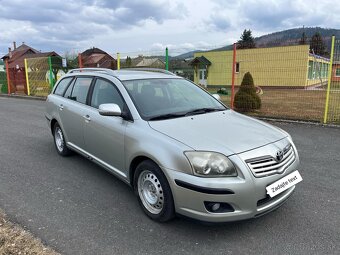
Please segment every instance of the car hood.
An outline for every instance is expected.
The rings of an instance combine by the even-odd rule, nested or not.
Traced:
[[[155,130],[168,136],[196,150],[221,152],[227,156],[240,153],[260,147],[278,141],[288,136],[286,134],[275,127],[263,122],[235,112],[231,110],[227,110],[222,112],[215,112],[191,116],[166,120],[156,121],[149,121],[149,125]]]

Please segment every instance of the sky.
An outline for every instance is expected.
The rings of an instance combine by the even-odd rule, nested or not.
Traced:
[[[89,0],[0,0],[0,52],[1,56],[8,52],[8,47],[13,47],[11,42],[16,41],[18,47],[23,42],[37,50],[46,51],[55,51],[61,54],[71,54],[75,52],[79,52],[91,47],[98,47],[113,55],[119,51],[122,55],[152,54],[163,53],[166,46],[169,48],[170,56],[197,49],[210,49],[227,45],[237,41],[244,29],[251,29],[254,36],[258,36],[291,28],[306,26],[319,26],[327,28],[340,28],[340,2],[333,0],[314,1],[310,0],[208,0]]]

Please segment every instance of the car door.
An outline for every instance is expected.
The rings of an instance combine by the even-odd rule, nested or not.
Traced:
[[[124,155],[124,139],[126,127],[128,122],[121,117],[113,116],[103,116],[99,114],[98,109],[100,104],[109,103],[115,103],[123,110],[125,103],[116,86],[111,81],[101,78],[97,78],[94,84],[91,97],[89,101],[91,107],[85,111],[91,120],[84,125],[84,134],[86,150],[98,160],[102,164],[108,168],[113,172],[125,177],[124,168],[125,164]]]
[[[65,99],[59,106],[60,113],[59,113],[62,124],[68,145],[75,148],[84,150],[85,146],[84,139],[84,125],[87,120],[86,112],[86,108],[90,108],[86,104],[89,90],[93,77],[77,77],[70,86],[69,86],[64,95]]]

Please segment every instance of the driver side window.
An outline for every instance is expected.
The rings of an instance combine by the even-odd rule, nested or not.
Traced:
[[[91,101],[91,106],[97,108],[99,108],[100,103],[101,104],[112,103],[117,104],[120,108],[122,111],[124,107],[124,102],[120,94],[114,84],[108,81],[101,79],[97,79],[93,90]]]

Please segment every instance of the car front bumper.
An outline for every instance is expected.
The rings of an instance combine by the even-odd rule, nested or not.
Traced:
[[[205,178],[187,174],[178,171],[162,168],[167,177],[173,194],[176,211],[179,214],[202,221],[213,222],[222,222],[235,221],[258,217],[263,215],[281,206],[294,192],[295,185],[276,196],[271,199],[267,194],[266,187],[271,184],[298,169],[299,162],[298,155],[294,162],[282,173],[260,178],[254,176],[241,158],[236,155],[231,157],[232,161],[238,166],[239,177],[209,178]],[[205,203],[225,203],[231,206],[232,211],[224,212],[212,212],[207,209]]]

